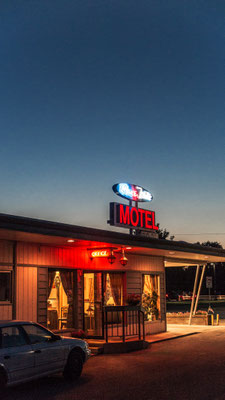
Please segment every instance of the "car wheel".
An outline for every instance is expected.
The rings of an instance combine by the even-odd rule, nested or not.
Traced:
[[[76,350],[72,350],[70,354],[69,355],[66,366],[65,367],[63,375],[67,380],[71,381],[75,380],[79,378],[82,372],[83,366],[83,361],[81,353]]]

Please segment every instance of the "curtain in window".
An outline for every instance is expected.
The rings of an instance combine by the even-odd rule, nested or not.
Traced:
[[[55,275],[55,271],[50,271],[52,270],[48,271],[48,298],[50,295],[51,291],[54,281]]]
[[[117,306],[121,305],[122,291],[122,274],[120,274],[114,273],[116,274],[111,273],[109,274],[110,280],[110,282],[113,299],[115,303],[116,307]]]
[[[60,271],[60,275],[62,284],[65,292],[67,296],[68,307],[67,322],[67,328],[71,328],[73,324],[73,272],[71,271]]]
[[[61,282],[62,282],[63,287],[68,299],[68,303],[70,303],[72,295],[73,283],[73,272],[71,271],[60,271]]]
[[[147,294],[152,293],[154,290],[158,295],[158,277],[159,276],[151,274],[153,275],[144,275],[143,286],[143,292]]]

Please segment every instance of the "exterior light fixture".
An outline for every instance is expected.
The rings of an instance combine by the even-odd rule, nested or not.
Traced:
[[[72,239],[68,239],[67,241],[68,243],[72,243],[76,240]]]
[[[127,264],[128,260],[126,256],[125,255],[124,249],[122,249],[122,256],[120,260],[121,265],[124,266]]]
[[[110,254],[107,258],[109,263],[112,264],[115,262],[116,258],[114,255],[113,250],[111,250]]]

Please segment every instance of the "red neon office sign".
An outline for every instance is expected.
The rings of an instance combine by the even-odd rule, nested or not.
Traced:
[[[110,255],[110,251],[108,250],[93,250],[92,252],[91,250],[90,257],[93,258],[100,258],[109,257]]]
[[[110,224],[116,226],[136,229],[147,230],[152,230],[156,231],[159,229],[155,222],[155,213],[156,212],[129,206],[124,204],[114,203],[110,203]]]

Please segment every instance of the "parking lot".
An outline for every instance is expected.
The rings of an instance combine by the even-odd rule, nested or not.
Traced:
[[[199,330],[195,329],[196,334],[166,341],[153,343],[148,349],[127,354],[113,355],[101,355],[91,358],[84,367],[82,376],[78,382],[73,384],[66,383],[62,377],[58,375],[8,389],[0,398],[4,400],[38,400],[42,399],[49,400],[120,400],[124,399],[163,400],[221,400],[225,398],[225,327],[206,327]]]

